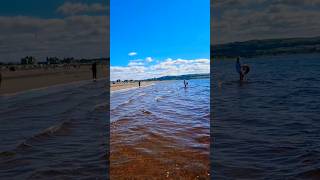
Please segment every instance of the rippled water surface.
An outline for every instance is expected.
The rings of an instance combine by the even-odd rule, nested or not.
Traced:
[[[0,97],[0,170],[0,179],[83,179],[87,178],[92,179],[106,179],[108,171],[107,170],[107,129],[109,121],[107,115],[107,96],[106,85],[104,81],[100,81],[95,83],[89,82],[77,83],[38,90],[31,91],[11,96],[4,96]]]
[[[241,84],[237,81],[239,77],[235,72],[235,61],[225,60],[215,60],[213,69],[214,75],[214,90],[212,98],[214,117],[212,131],[212,143],[213,153],[211,157],[212,163],[213,179],[233,179],[237,178],[250,179],[290,179],[294,178],[305,179],[320,179],[320,64],[320,55],[292,55],[288,56],[265,57],[250,59],[242,59],[244,63],[250,64],[251,68],[248,78],[248,82]]]
[[[116,179],[132,178],[143,179],[149,179],[154,178],[163,179],[167,178],[174,179],[209,179],[209,148],[210,138],[209,85],[209,79],[203,79],[199,80],[189,80],[190,87],[186,89],[183,86],[183,81],[175,81],[157,82],[153,86],[120,92],[115,92],[111,94],[111,124],[110,131],[111,135],[110,160],[110,177]]]

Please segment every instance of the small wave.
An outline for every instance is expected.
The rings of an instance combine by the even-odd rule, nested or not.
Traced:
[[[143,109],[143,110],[140,111],[145,115],[149,115],[153,114],[149,111]]]
[[[299,174],[298,173],[298,177],[305,179],[320,179],[320,168],[316,168],[314,169],[308,170]]]
[[[70,131],[71,122],[67,121],[60,124],[52,126],[39,133],[35,135],[30,139],[33,139],[38,140],[51,137],[55,135],[65,135],[69,133]]]
[[[202,135],[198,135],[195,137],[193,138],[200,144],[208,144],[206,145],[210,144],[210,135],[204,134]]]
[[[309,81],[320,81],[318,79],[314,77],[310,77],[302,78],[299,77],[294,80],[295,81],[304,81],[302,82]]]
[[[135,100],[131,98],[127,100],[122,103],[121,103],[112,109],[114,110],[120,107],[124,107],[123,106],[131,104],[131,103]]]
[[[162,96],[158,96],[157,97],[156,96],[154,100],[156,101],[159,101],[163,99],[163,97]]]
[[[306,95],[313,95],[313,96],[320,93],[320,91],[317,89],[298,89],[294,91],[289,94],[289,96],[296,97]]]
[[[134,99],[129,99],[120,105],[118,106],[124,105],[131,104],[129,103],[133,102]]]
[[[138,96],[139,97],[147,95],[146,93],[139,93]]]
[[[110,127],[112,128],[116,128],[118,126],[129,123],[129,119],[125,118],[121,118],[123,119],[119,119],[114,121],[110,123]]]
[[[33,146],[24,142],[22,143],[17,146],[18,151],[19,150],[24,150],[32,147]]]
[[[0,157],[12,157],[16,155],[16,153],[11,151],[3,151],[5,152],[0,152]]]
[[[0,152],[0,157],[6,157],[13,156],[17,153],[16,152],[27,150],[33,147],[32,144],[33,142],[46,139],[55,135],[65,135],[70,132],[70,128],[71,124],[70,122],[64,122],[60,124],[52,126],[37,134],[36,134],[30,138],[27,139],[23,142],[17,145],[15,149],[11,151]]]
[[[100,104],[99,104],[94,107],[94,111],[103,111],[107,110],[107,108],[108,104],[104,103]]]
[[[210,119],[210,113],[208,113],[204,115],[203,118],[208,119]]]

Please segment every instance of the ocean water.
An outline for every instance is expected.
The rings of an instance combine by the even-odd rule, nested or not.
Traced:
[[[242,59],[243,63],[249,64],[251,69],[246,83],[240,84],[238,80],[239,76],[235,71],[235,61],[225,60],[216,60],[212,69],[214,76],[213,82],[212,107],[213,118],[212,127],[211,146],[212,150],[211,161],[212,179],[320,179],[320,63],[320,55],[311,54],[309,55],[293,55],[255,58],[251,59]]]
[[[89,81],[30,91],[14,95],[0,97],[0,179],[102,179],[106,179],[108,175],[107,167],[108,137],[109,118],[108,117],[108,93],[104,80],[94,83]]]
[[[186,90],[183,86],[183,81],[168,81],[158,82],[151,86],[113,93],[111,95],[111,107],[110,114],[111,118],[110,135],[110,175],[111,179],[135,178],[138,179],[150,179],[156,177],[159,179],[210,179],[209,157],[210,137],[210,106],[209,102],[210,90],[210,79],[200,79],[198,80],[189,80],[189,86]]]

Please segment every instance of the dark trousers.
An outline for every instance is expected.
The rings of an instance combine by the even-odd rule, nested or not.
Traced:
[[[96,70],[92,70],[93,79],[96,79],[97,78],[97,74],[96,76],[97,72]]]
[[[241,73],[239,73],[240,77],[240,81],[243,81],[244,79],[244,75]]]

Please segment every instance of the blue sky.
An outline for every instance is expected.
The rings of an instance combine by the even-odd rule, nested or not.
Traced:
[[[26,1],[16,0],[1,0],[0,13],[3,16],[30,16],[43,18],[62,17],[61,13],[57,12],[56,10],[57,8],[65,3],[71,3],[76,4],[74,3],[89,4],[98,3],[103,4],[105,7],[108,1],[104,0],[44,0],[30,0]]]
[[[138,71],[132,74],[135,77],[129,76],[134,79],[150,77],[146,71],[150,71],[151,66],[155,66],[168,61],[173,61],[166,64],[176,64],[175,68],[179,68],[178,62],[182,62],[185,64],[191,64],[188,62],[202,62],[200,61],[193,61],[199,59],[209,59],[210,53],[210,4],[209,0],[190,0],[186,1],[178,0],[164,0],[160,1],[140,0],[133,1],[129,0],[123,1],[111,0],[110,5],[110,42],[111,74],[111,78],[127,78],[123,75],[138,69]],[[154,73],[153,76],[157,76],[164,75],[164,73]],[[128,54],[133,51],[135,55],[131,56]],[[180,72],[186,74],[192,71]]]

